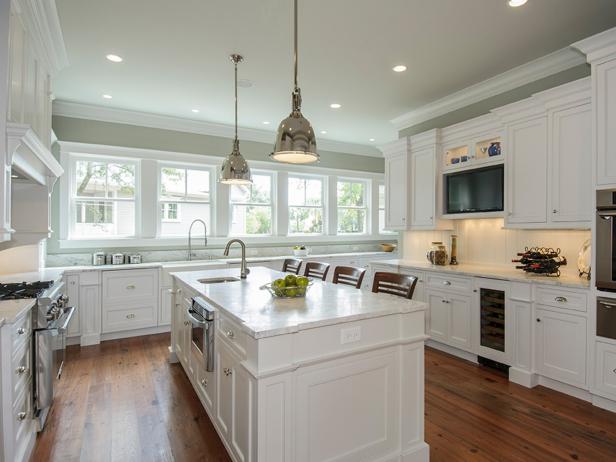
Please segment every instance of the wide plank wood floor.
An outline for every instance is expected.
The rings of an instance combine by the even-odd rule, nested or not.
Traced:
[[[38,437],[31,461],[228,461],[226,452],[180,365],[167,363],[169,334],[151,336],[105,342],[97,346],[82,348],[69,346],[65,374],[46,428]],[[431,462],[467,461],[616,461],[616,414],[599,409],[583,401],[540,387],[531,390],[509,383],[504,375],[427,348],[426,353],[426,439],[431,447]]]

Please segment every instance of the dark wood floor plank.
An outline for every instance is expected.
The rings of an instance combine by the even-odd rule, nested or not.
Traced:
[[[38,437],[32,461],[88,462],[92,461],[221,462],[230,460],[208,417],[181,366],[167,363],[169,338],[168,333],[106,342],[92,347],[70,347],[67,354],[66,371],[45,430]],[[509,382],[504,374],[426,348],[426,441],[431,445],[431,462],[472,461],[476,462],[577,461],[616,461],[616,414],[594,407],[588,403],[542,387],[528,389]]]

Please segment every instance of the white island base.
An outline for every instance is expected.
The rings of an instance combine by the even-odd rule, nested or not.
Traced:
[[[276,300],[258,288],[281,274],[265,268],[254,268],[246,281],[207,285],[197,282],[202,277],[236,276],[237,270],[187,272],[175,274],[175,306],[173,317],[171,357],[180,361],[210,418],[233,460],[268,462],[287,461],[416,462],[429,460],[429,448],[424,439],[424,322],[425,304],[329,283],[315,282],[305,299]],[[215,371],[205,371],[204,357],[192,342],[192,328],[187,313],[192,297],[200,295],[216,309]]]

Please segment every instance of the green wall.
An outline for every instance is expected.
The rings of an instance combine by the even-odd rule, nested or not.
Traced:
[[[66,141],[156,150],[207,155],[224,157],[228,155],[232,148],[232,141],[228,138],[185,132],[116,123],[105,122],[58,116],[54,116],[52,120],[52,127],[59,141]],[[384,172],[384,162],[382,158],[319,150],[321,160],[318,166],[326,168],[332,168],[382,173]],[[247,160],[262,161],[269,161],[269,157],[276,135],[272,134],[272,144],[240,140],[240,151]]]
[[[399,137],[410,136],[415,135],[436,128],[443,128],[458,123],[486,114],[491,110],[529,97],[538,92],[561,85],[565,83],[580,79],[590,75],[590,65],[583,64],[530,83],[465,107],[399,131]]]

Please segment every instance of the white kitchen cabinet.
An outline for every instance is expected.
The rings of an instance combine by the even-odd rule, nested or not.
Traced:
[[[80,273],[79,302],[81,342],[81,346],[91,345],[100,343],[101,325],[101,302],[100,275],[100,271],[88,271]]]
[[[606,185],[616,185],[616,132],[614,128],[616,124],[616,56],[612,56],[612,59],[594,66],[592,70],[596,84],[595,85],[596,128],[597,172],[597,184],[601,186]]]
[[[215,396],[216,378],[215,371],[209,372],[206,369],[203,357],[199,358],[199,366],[194,368],[196,383],[196,388],[204,403],[206,409],[209,411],[210,415],[215,415],[215,404],[216,394]]]
[[[590,227],[593,215],[592,184],[592,154],[591,105],[587,103],[579,106],[559,110],[550,115],[551,124],[550,129],[549,168],[551,188],[549,209],[550,222],[566,224],[582,223]]]
[[[609,399],[616,400],[616,344],[601,342],[596,342],[595,347],[594,387],[593,391]]]
[[[536,313],[536,328],[535,332],[536,338],[536,368],[538,373],[543,376],[585,389],[586,383],[587,321],[585,317],[554,311],[537,304]]]
[[[79,274],[70,274],[66,276],[66,294],[68,297],[68,305],[76,307],[68,327],[67,337],[75,337],[80,335],[80,321],[79,286]]]
[[[473,352],[472,334],[473,330],[472,325],[474,318],[472,315],[472,296],[451,292],[428,290],[428,299],[430,307],[430,324],[429,335],[435,340],[468,352]]]
[[[449,338],[449,325],[450,309],[444,302],[446,295],[437,292],[429,291],[428,294],[427,300],[429,304],[429,329],[427,333],[432,339],[443,343],[447,343]]]
[[[525,120],[514,123],[508,126],[505,144],[507,149],[506,163],[507,177],[507,203],[506,224],[515,226],[530,224],[539,225],[547,223],[547,185],[547,117],[540,117],[529,120]]]
[[[435,224],[436,207],[436,166],[435,153],[433,148],[425,148],[411,154],[411,172],[412,178],[411,199],[412,203],[411,210],[411,226],[418,229],[423,228],[429,229],[433,228]]]
[[[173,305],[173,289],[169,288],[161,288],[160,291],[160,299],[158,319],[158,325],[160,326],[171,325],[171,320]]]
[[[385,229],[390,230],[404,230],[408,229],[408,204],[410,193],[409,163],[408,152],[405,150],[385,158]]]

